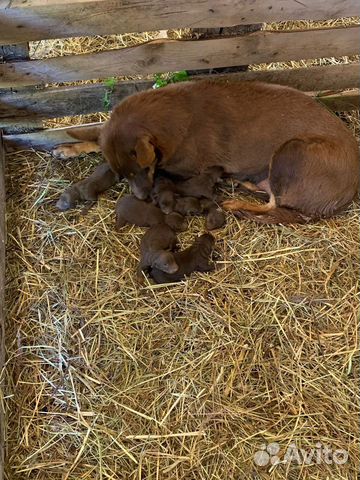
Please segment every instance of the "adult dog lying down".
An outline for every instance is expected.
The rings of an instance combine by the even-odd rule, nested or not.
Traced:
[[[145,91],[127,98],[114,109],[110,119],[101,127],[72,129],[70,135],[88,143],[60,146],[54,153],[59,156],[73,156],[82,151],[101,150],[113,171],[132,182],[141,169],[149,169],[150,179],[156,166],[170,173],[189,177],[199,174],[209,167],[220,166],[226,175],[231,175],[242,181],[249,190],[263,190],[269,194],[269,202],[261,205],[235,199],[224,202],[223,207],[228,210],[243,212],[246,216],[265,223],[290,223],[330,216],[347,206],[357,192],[359,173],[358,150],[355,140],[342,121],[307,95],[291,88],[257,82],[234,82],[214,80],[205,80],[171,85],[161,89]]]

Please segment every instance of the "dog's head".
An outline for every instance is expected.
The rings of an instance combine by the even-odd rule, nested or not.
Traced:
[[[121,177],[125,177],[128,181],[134,194],[140,199],[144,199],[148,197],[152,188],[154,171],[156,164],[156,141],[150,134],[128,124],[122,125],[112,119],[102,125],[97,125],[86,127],[73,128],[69,133],[73,137],[83,141],[89,141],[98,143],[105,158],[114,172]]]

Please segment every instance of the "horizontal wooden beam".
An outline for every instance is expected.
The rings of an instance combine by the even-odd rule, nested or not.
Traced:
[[[117,0],[86,1],[70,0],[38,0],[0,0],[0,44],[6,44],[46,39],[79,36],[114,34],[189,27],[218,27],[267,22],[303,19],[320,20],[358,15],[358,0],[320,0],[303,2],[295,0],[207,0],[129,0],[125,2]]]
[[[328,108],[334,111],[343,111],[360,110],[360,99],[358,90],[353,91],[347,91],[330,95],[322,96],[316,96],[315,98]]]
[[[43,150],[48,151],[52,149],[57,145],[64,143],[77,143],[77,141],[66,133],[72,128],[77,128],[75,127],[64,127],[66,128],[43,130],[35,133],[6,135],[4,137],[6,150],[10,152],[25,149],[33,148],[39,150]],[[317,100],[325,104],[327,108],[343,111],[359,109],[359,90],[355,90],[357,91],[345,92],[336,95],[322,96],[316,96]]]
[[[71,116],[105,111],[104,100],[108,88],[103,84],[86,84],[78,86],[56,87],[46,87],[42,89],[31,87],[0,93],[0,125],[8,132],[23,127],[29,127],[33,121],[66,116]],[[202,78],[227,78],[231,81],[256,80],[285,85],[297,88],[303,91],[340,90],[358,87],[360,67],[359,63],[293,69],[248,71],[224,75],[196,76],[191,81],[196,81]],[[151,88],[154,81],[124,82],[120,81],[114,88],[109,97],[111,108],[128,95]]]
[[[188,69],[210,68],[273,62],[281,61],[357,54],[360,41],[360,26],[355,27],[274,32],[260,31],[248,35],[222,39],[196,40],[156,40],[137,46],[91,54],[72,55],[40,60],[8,63],[0,65],[0,87],[6,88],[41,84],[105,78],[112,76],[155,73]]]

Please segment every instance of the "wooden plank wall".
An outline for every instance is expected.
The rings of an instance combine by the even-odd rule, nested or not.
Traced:
[[[31,87],[8,91],[2,94],[0,98],[0,122],[5,130],[10,126],[9,131],[15,124],[66,116],[71,116],[104,111],[104,97],[107,90],[106,86],[102,83],[73,86],[46,88],[37,88]],[[327,90],[335,91],[347,88],[354,88],[358,86],[359,80],[360,63],[331,65],[321,67],[299,68],[295,69],[247,71],[224,76],[218,74],[216,78],[230,78],[234,80],[258,80],[290,86],[304,91],[313,92]],[[115,85],[110,97],[110,108],[127,96],[153,87],[153,81],[133,81],[127,82],[123,81]],[[192,80],[196,81],[205,76],[199,76]]]
[[[69,82],[135,74],[140,75],[188,69],[210,68],[274,62],[290,60],[348,55],[354,55],[358,53],[360,42],[360,26],[344,28],[318,29],[303,31],[286,31],[274,32],[260,31],[249,35],[222,39],[198,40],[183,41],[179,40],[157,40],[132,47],[91,54],[71,55],[54,58],[21,62],[13,62],[0,65],[0,88],[4,88],[60,82]]]
[[[210,0],[206,1],[192,0],[134,0],[125,2],[114,0],[0,0],[0,44],[6,44],[54,38],[89,35],[98,35],[147,31],[188,27],[214,27],[277,21],[304,19],[320,20],[324,19],[354,16],[358,15],[358,0],[318,0],[310,2],[303,2],[291,0]]]
[[[63,127],[65,128],[51,129],[40,131],[33,133],[4,135],[6,150],[10,152],[22,149],[26,149],[33,148],[39,150],[43,150],[47,151],[52,149],[57,145],[64,143],[77,143],[78,141],[68,135],[67,136],[67,131],[74,127]],[[340,94],[316,97],[318,101],[325,105],[328,109],[336,111],[354,110],[360,107],[358,91],[349,91]]]

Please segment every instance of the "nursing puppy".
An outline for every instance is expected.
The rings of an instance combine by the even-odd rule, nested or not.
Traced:
[[[267,192],[270,200],[261,206],[250,201],[228,200],[223,205],[227,210],[244,212],[247,217],[265,223],[291,223],[331,216],[345,208],[353,199],[358,189],[359,179],[358,149],[355,139],[340,119],[307,95],[292,88],[258,82],[236,82],[216,80],[203,80],[175,84],[156,90],[145,91],[126,98],[114,110],[109,121],[102,127],[94,127],[90,130],[74,129],[68,133],[81,140],[91,140],[96,148],[97,143],[114,172],[129,178],[143,168],[152,168],[156,165],[169,173],[189,177],[201,174],[209,167],[222,167],[225,175],[235,176],[253,189]]]
[[[214,269],[214,264],[209,260],[215,243],[214,237],[210,234],[206,233],[197,238],[191,246],[184,250],[173,254],[175,261],[179,268],[173,273],[167,273],[155,267],[151,269],[150,274],[156,283],[168,283],[181,281],[187,276],[196,271],[203,272],[207,272]]]
[[[166,214],[170,213],[174,210],[175,202],[176,185],[171,179],[161,175],[155,177],[153,183],[153,187],[151,191],[151,198],[159,207]]]
[[[206,221],[205,225],[207,230],[212,230],[220,228],[224,225],[226,221],[226,217],[224,212],[212,201],[204,198],[201,202],[201,205],[203,213],[206,213]]]
[[[172,274],[176,272],[179,268],[172,252],[176,247],[177,243],[177,238],[175,233],[167,224],[160,224],[154,226],[147,230],[141,239],[140,246],[140,261],[138,269],[138,274],[151,268],[156,268],[164,272]]]
[[[116,229],[119,230],[126,224],[131,224],[143,227],[150,227],[165,223],[171,228],[176,231],[182,231],[186,230],[186,222],[183,216],[175,212],[165,215],[156,205],[140,200],[132,195],[126,195],[118,199],[115,209],[116,215]]]
[[[220,180],[222,171],[222,167],[211,167],[206,169],[204,173],[194,176],[184,181],[180,182],[176,184],[177,193],[184,196],[190,196],[198,198],[202,198],[202,197],[210,199],[214,197],[214,188],[216,183]]]

